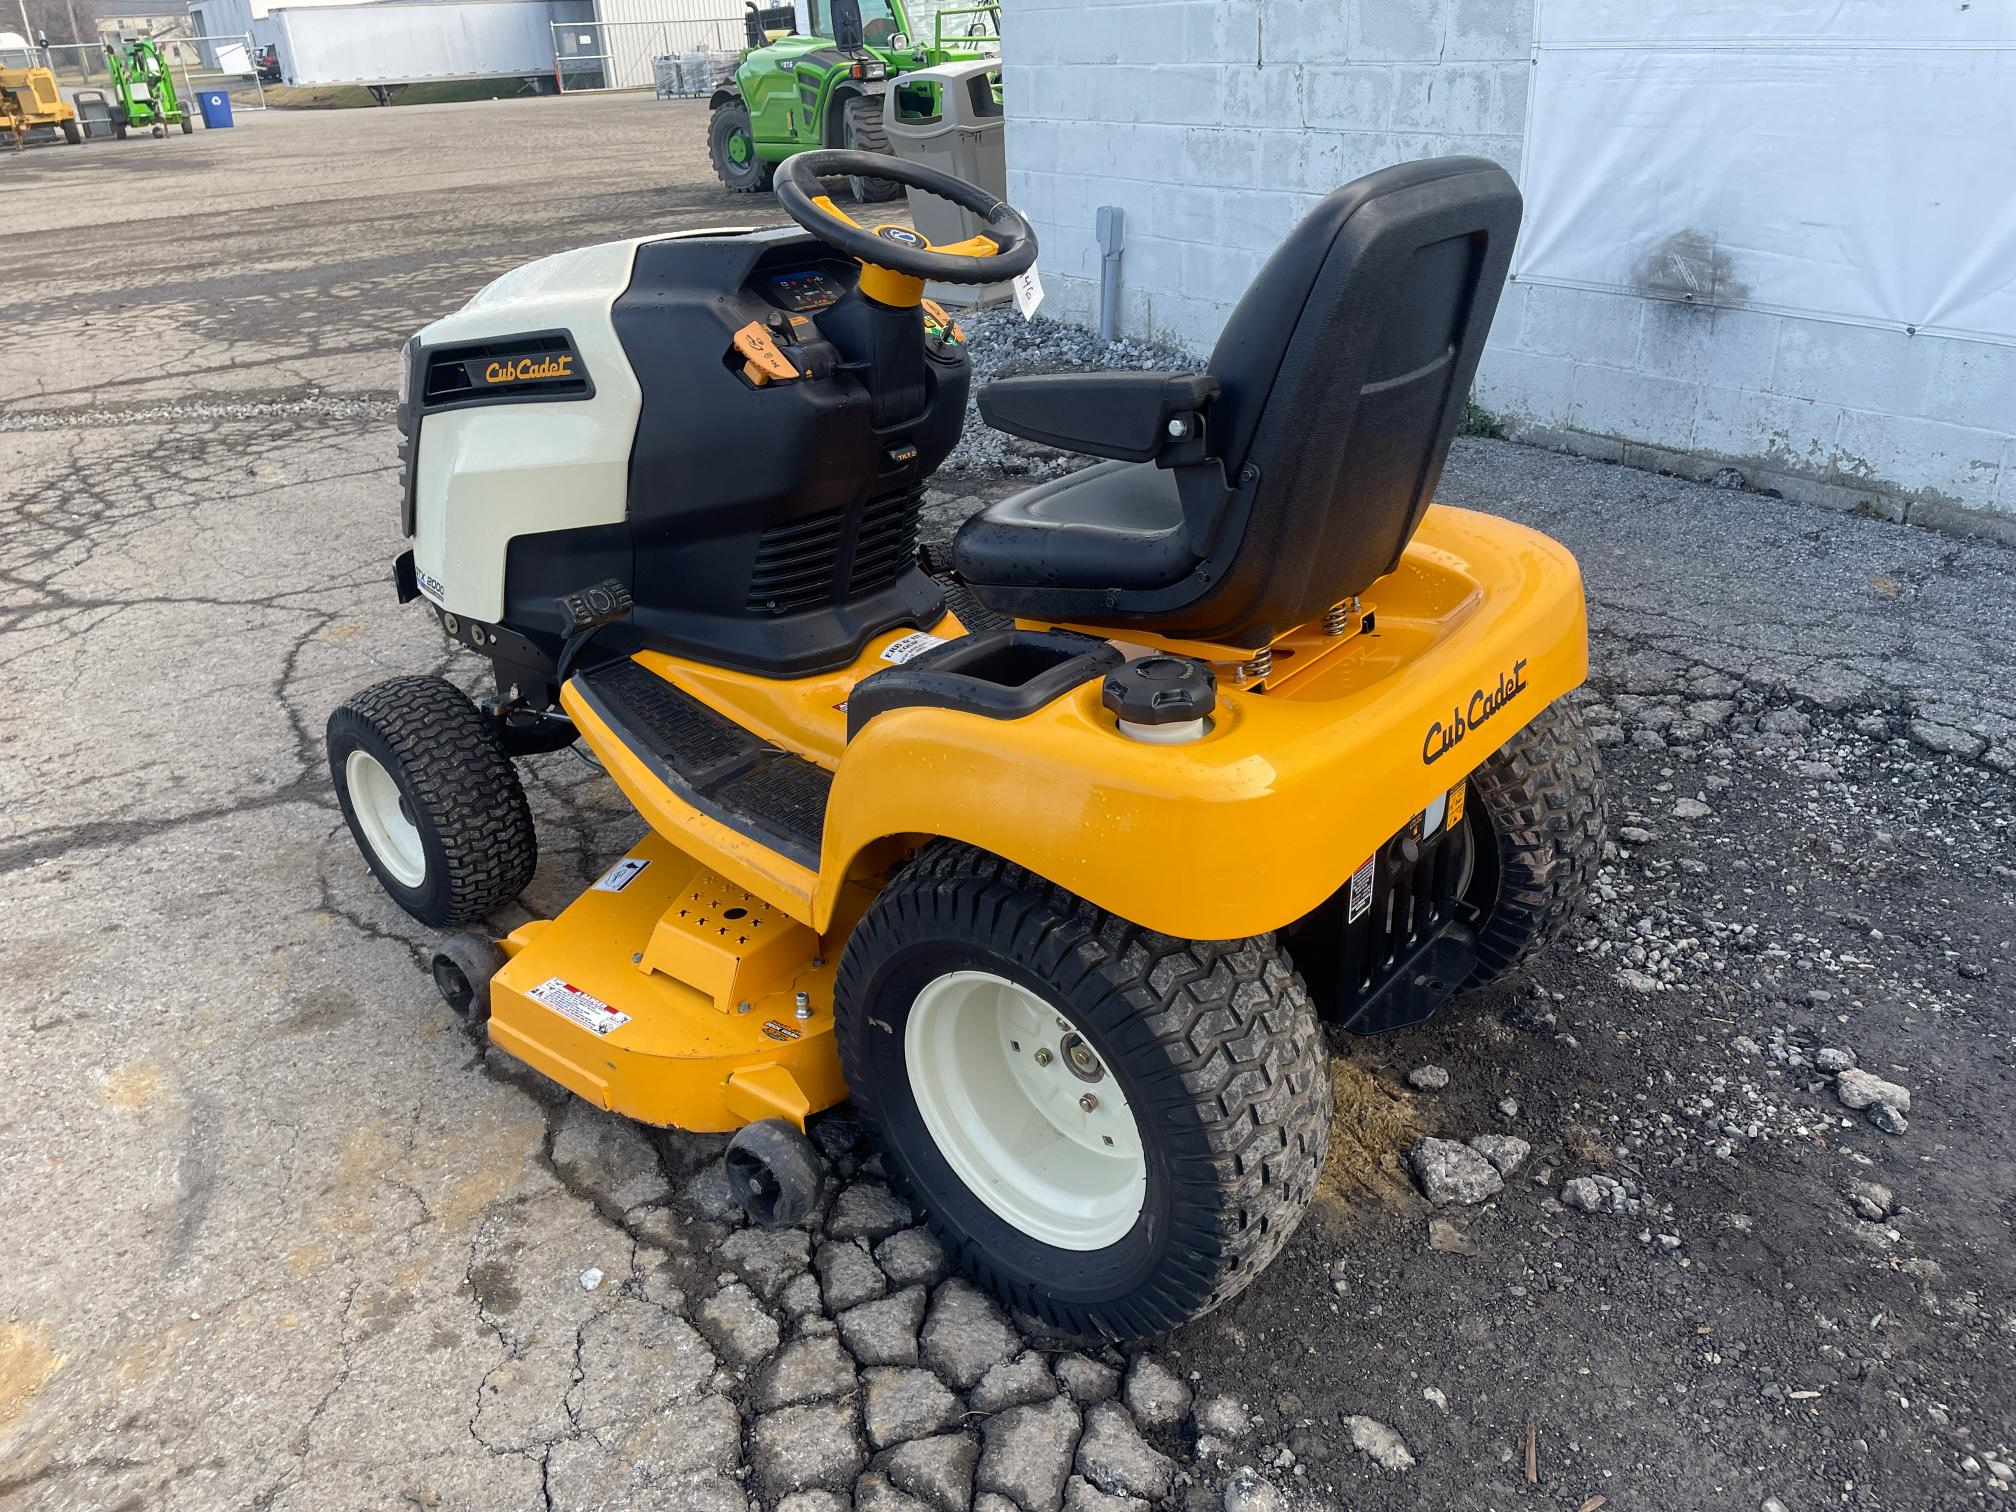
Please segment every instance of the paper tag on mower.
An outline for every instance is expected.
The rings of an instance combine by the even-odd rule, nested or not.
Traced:
[[[1025,320],[1031,320],[1044,298],[1044,292],[1037,267],[1032,264],[1025,272],[1016,276],[1011,283],[1016,306]]]
[[[606,1003],[555,976],[529,991],[527,996],[598,1035],[606,1035],[630,1021],[630,1016],[613,1009]]]
[[[944,644],[942,639],[926,632],[919,631],[900,637],[882,649],[880,655],[883,660],[896,664],[903,664]]]

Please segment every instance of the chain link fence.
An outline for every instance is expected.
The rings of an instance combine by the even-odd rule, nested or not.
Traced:
[[[257,54],[250,34],[194,39],[201,47],[185,49],[197,52],[209,62],[169,62],[183,110],[195,113],[198,92],[222,90],[231,96],[233,112],[268,108],[257,68]],[[60,88],[66,92],[83,87],[111,91],[110,73],[103,44],[53,44],[43,49]]]

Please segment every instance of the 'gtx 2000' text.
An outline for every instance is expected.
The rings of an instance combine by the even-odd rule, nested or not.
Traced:
[[[1485,723],[1526,688],[1525,670],[1528,664],[1525,658],[1514,663],[1509,673],[1501,674],[1494,687],[1476,689],[1464,707],[1452,709],[1448,721],[1437,720],[1431,724],[1424,738],[1422,753],[1424,764],[1432,764],[1463,740],[1468,733]]]

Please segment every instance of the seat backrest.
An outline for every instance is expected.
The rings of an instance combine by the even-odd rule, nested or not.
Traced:
[[[1206,618],[1220,631],[1268,625],[1282,631],[1365,589],[1396,566],[1437,485],[1507,274],[1522,207],[1518,189],[1503,169],[1484,158],[1452,157],[1408,163],[1375,172],[1332,192],[1292,231],[1262,269],[1226,325],[1208,367],[1222,388],[1210,411],[1209,449],[1234,491],[1221,509],[1201,490],[1183,489],[1193,550],[1220,563]]]

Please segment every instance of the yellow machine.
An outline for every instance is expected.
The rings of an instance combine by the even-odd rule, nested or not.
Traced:
[[[1004,499],[964,524],[945,563],[916,551],[921,491],[963,424],[969,373],[959,327],[920,296],[926,278],[992,283],[1031,266],[1035,238],[1017,212],[946,174],[847,153],[803,153],[779,168],[778,197],[806,233],[718,231],[589,248],[517,270],[408,344],[401,399],[408,535],[395,580],[495,667],[497,692],[479,705],[440,678],[397,678],[357,694],[330,719],[331,773],[366,860],[401,906],[435,926],[481,921],[529,882],[538,850],[513,758],[581,742],[649,824],[649,833],[556,918],[450,941],[434,965],[443,996],[503,1048],[598,1106],[663,1127],[730,1132],[729,1174],[758,1221],[795,1222],[815,1201],[821,1173],[806,1122],[849,1096],[895,1178],[966,1270],[1013,1306],[1082,1334],[1141,1338],[1208,1310],[1248,1284],[1287,1240],[1314,1190],[1331,1118],[1324,1024],[1362,1032],[1401,1027],[1513,967],[1569,918],[1599,859],[1604,818],[1595,752],[1565,695],[1586,676],[1586,620],[1577,565],[1561,546],[1521,526],[1429,502],[1504,279],[1520,208],[1511,180],[1483,160],[1448,158],[1383,170],[1325,198],[1262,270],[1202,373],[1072,373],[996,381],[979,398],[989,425],[1108,461]],[[867,166],[975,210],[988,235],[945,249],[903,226],[857,226],[818,187]]]
[[[37,51],[26,46],[17,36],[0,36],[0,127],[10,134],[14,150],[21,150],[32,133],[45,130],[74,145],[86,140],[75,107],[61,97],[52,71],[45,65]]]

